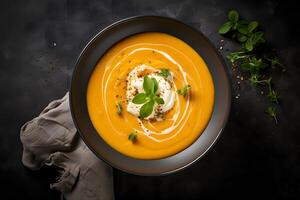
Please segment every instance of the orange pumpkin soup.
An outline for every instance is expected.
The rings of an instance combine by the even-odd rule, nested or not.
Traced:
[[[134,35],[119,42],[110,49],[106,53],[100,60],[92,73],[88,84],[87,95],[87,105],[90,118],[99,135],[114,149],[130,157],[141,159],[158,159],[176,154],[192,144],[202,133],[209,121],[213,110],[214,100],[214,87],[210,73],[204,61],[189,45],[177,38],[167,34],[151,32]]]

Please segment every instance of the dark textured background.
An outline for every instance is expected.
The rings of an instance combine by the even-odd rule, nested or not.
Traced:
[[[129,16],[149,14],[168,16],[182,20],[205,34],[218,49],[221,37],[217,33],[217,29],[226,18],[226,14],[229,9],[237,9],[246,19],[259,21],[264,29],[268,42],[277,49],[288,70],[284,75],[275,74],[275,87],[282,96],[281,105],[279,109],[279,125],[275,123],[263,113],[268,101],[246,81],[243,81],[240,88],[236,87],[238,72],[232,73],[233,103],[231,115],[225,131],[215,147],[200,161],[180,173],[163,177],[141,177],[131,175],[115,170],[114,175],[116,199],[199,199],[207,197],[240,197],[297,198],[300,194],[300,129],[299,116],[300,112],[299,65],[299,32],[297,28],[299,17],[299,6],[283,1],[217,1],[177,0],[173,1],[149,0],[133,0],[129,1],[101,0],[42,0],[4,1],[0,3],[0,104],[0,159],[0,168],[1,194],[7,197],[2,199],[17,199],[18,195],[24,199],[59,199],[59,193],[49,190],[49,184],[55,177],[53,170],[45,168],[39,172],[32,172],[24,168],[21,163],[22,147],[19,138],[19,129],[22,124],[37,115],[50,100],[62,97],[69,87],[71,74],[77,57],[84,46],[98,31],[115,21]],[[229,40],[225,40],[222,55],[235,48],[234,44]],[[242,95],[237,99],[233,98],[238,94]]]

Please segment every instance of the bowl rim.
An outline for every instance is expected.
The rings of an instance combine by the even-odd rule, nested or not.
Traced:
[[[72,119],[75,126],[80,137],[86,145],[96,156],[96,157],[100,159],[110,166],[117,169],[127,173],[143,176],[162,176],[172,174],[181,171],[186,168],[198,161],[206,155],[212,148],[216,144],[220,137],[226,127],[229,118],[232,105],[232,95],[231,80],[229,77],[229,70],[226,63],[220,53],[216,49],[213,43],[200,31],[186,23],[178,19],[166,16],[156,15],[135,15],[130,17],[129,17],[118,20],[112,23],[104,28],[95,35],[89,39],[89,41],[84,47],[77,58],[75,64],[72,74],[71,83],[69,89],[69,103]],[[226,106],[225,115],[223,119],[223,122],[219,131],[209,146],[200,154],[192,161],[182,166],[175,169],[157,174],[153,174],[137,172],[128,170],[121,168],[108,160],[99,155],[99,153],[93,148],[91,146],[84,136],[81,132],[74,113],[72,108],[73,106],[72,89],[75,85],[73,84],[75,77],[75,72],[78,70],[80,61],[85,53],[95,41],[99,37],[108,30],[121,24],[131,20],[141,19],[143,18],[151,18],[164,19],[171,20],[184,25],[188,27],[196,32],[201,35],[204,40],[212,46],[213,52],[218,58],[222,65],[224,69],[226,76],[225,78],[229,86],[227,92],[228,92],[227,99],[228,105]],[[209,121],[207,125],[203,132],[208,127]],[[127,157],[127,156],[119,152],[121,154]],[[186,149],[190,147],[189,145]],[[138,160],[143,160],[142,158]],[[181,152],[176,153],[175,155]]]

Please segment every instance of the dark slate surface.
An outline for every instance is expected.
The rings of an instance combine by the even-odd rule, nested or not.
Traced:
[[[19,138],[19,129],[22,124],[37,115],[50,100],[64,96],[70,85],[70,78],[77,57],[84,46],[97,32],[114,21],[134,15],[149,14],[168,16],[182,20],[201,31],[219,48],[221,38],[217,33],[217,29],[224,20],[229,9],[235,8],[247,19],[261,22],[269,41],[279,52],[288,70],[282,77],[279,73],[275,75],[276,88],[283,97],[279,111],[279,124],[275,125],[263,112],[267,103],[264,97],[244,80],[239,90],[236,86],[236,72],[232,73],[233,97],[240,92],[240,99],[234,98],[231,115],[226,129],[217,145],[200,161],[191,167],[177,174],[161,177],[138,177],[114,170],[116,199],[200,199],[204,197],[243,197],[295,198],[300,195],[300,131],[299,115],[300,111],[299,66],[299,31],[295,27],[299,18],[299,6],[287,2],[263,1],[243,1],[177,0],[173,1],[145,0],[118,1],[114,0],[70,0],[16,1],[10,0],[0,2],[0,86],[1,90],[0,111],[0,159],[1,194],[7,197],[2,199],[17,199],[18,195],[24,199],[59,199],[59,193],[49,190],[49,183],[55,179],[55,171],[46,168],[39,172],[32,172],[24,168],[21,163],[21,154],[22,148]],[[225,40],[223,53],[236,47],[232,42]]]

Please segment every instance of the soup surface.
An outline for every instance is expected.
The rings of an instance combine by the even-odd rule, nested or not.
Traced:
[[[209,121],[213,110],[214,100],[214,87],[210,73],[204,61],[188,44],[173,36],[163,33],[149,32],[131,36],[117,43],[101,58],[90,77],[87,92],[87,105],[90,118],[95,128],[102,138],[112,147],[121,153],[139,159],[157,159],[173,155],[183,150],[194,142],[202,133]]]

